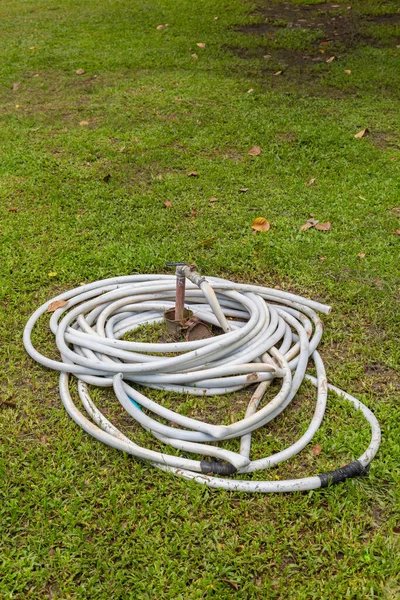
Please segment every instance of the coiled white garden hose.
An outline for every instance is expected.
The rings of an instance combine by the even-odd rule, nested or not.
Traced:
[[[30,356],[42,365],[60,372],[60,395],[67,412],[85,431],[104,443],[143,459],[164,470],[215,488],[251,492],[284,492],[314,489],[365,473],[380,445],[380,427],[372,412],[357,399],[327,383],[324,366],[317,349],[324,329],[316,311],[329,314],[330,307],[280,290],[237,283],[214,277],[203,278],[191,268],[182,266],[181,271],[187,279],[185,306],[203,321],[222,328],[223,333],[211,338],[192,341],[167,343],[146,343],[121,340],[124,334],[144,324],[163,321],[165,311],[174,307],[176,277],[171,275],[135,275],[112,278],[85,285],[59,295],[37,309],[28,321],[24,333],[24,345]],[[322,422],[326,405],[328,387],[361,411],[371,428],[371,440],[367,449],[357,460],[332,472],[286,481],[261,481],[231,478],[234,473],[245,474],[269,468],[296,455],[309,443]],[[219,395],[238,390],[258,382],[243,419],[228,425],[215,425],[182,415],[155,402],[134,388],[134,384],[151,388],[198,395]],[[279,415],[292,402],[305,376],[317,387],[316,407],[307,431],[291,446],[280,452],[257,460],[250,460],[251,434]],[[120,432],[97,408],[89,395],[88,384],[103,387],[113,387],[118,400],[130,415],[161,442],[187,453],[211,457],[211,460],[196,460],[143,448]],[[55,301],[60,305],[51,316],[50,324],[62,361],[51,360],[34,348],[31,339],[33,326]],[[77,377],[79,396],[90,420],[74,404],[69,389],[69,374]],[[276,378],[283,382],[277,395],[263,407],[258,408],[267,387]],[[235,453],[216,444],[232,438],[240,438],[240,449]],[[317,377],[306,375],[307,364],[310,358],[315,362]],[[159,356],[171,353],[175,356]]]

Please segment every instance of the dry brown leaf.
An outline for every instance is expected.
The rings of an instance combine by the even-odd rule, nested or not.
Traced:
[[[322,43],[321,41],[321,46],[324,46],[325,47],[329,45],[329,41],[323,41]]]
[[[400,236],[400,229],[396,229],[398,230],[393,230],[393,233]]]
[[[324,256],[322,256],[318,259],[323,262],[324,261],[326,260],[326,257]]]
[[[53,312],[60,308],[61,308],[67,305],[67,301],[65,300],[58,300],[50,303],[47,309],[47,312]]]
[[[191,211],[191,216],[195,218],[197,216],[197,212],[198,212],[196,208],[192,208]]]
[[[20,82],[14,82],[12,87],[13,91],[17,91],[18,90],[20,86]]]
[[[365,258],[366,254],[364,253],[358,253],[357,256],[362,259],[363,258]]]
[[[240,589],[240,585],[233,581],[226,578],[222,578],[222,581],[224,581],[230,584],[235,590],[239,590]]]
[[[198,176],[198,172],[196,171],[193,171],[189,172],[187,176],[190,177],[196,177]]]
[[[327,62],[328,64],[333,62],[335,60],[335,56],[332,56],[326,60],[326,64]]]
[[[394,207],[390,210],[395,214],[400,214],[400,207]]]
[[[312,454],[313,452],[314,456],[318,456],[321,452],[322,451],[322,447],[318,444],[315,444],[312,449]]]
[[[331,226],[331,224],[330,222],[326,222],[324,223],[319,223],[315,225],[315,229],[319,230],[320,231],[326,231],[330,230]]]
[[[261,147],[257,146],[254,146],[249,149],[248,154],[251,156],[257,156],[261,154],[262,152],[262,151]]]
[[[351,75],[351,70],[344,70],[345,74],[350,75]]]
[[[47,440],[46,436],[43,435],[40,439],[39,443],[42,445],[47,445]]]
[[[212,203],[217,202],[217,198],[213,197],[209,199],[209,202]]]
[[[84,69],[80,68],[81,69],[78,69],[74,72],[78,75],[81,75],[85,73]]]
[[[199,56],[195,53],[194,52],[191,56],[192,59],[196,60],[198,57]]]
[[[80,122],[79,125],[82,126],[88,126],[89,124],[89,122],[84,120]]]
[[[356,134],[355,133],[354,138],[359,139],[365,136],[369,132],[368,128],[366,128],[360,131]]]
[[[254,89],[252,88],[247,91],[248,94],[252,94],[254,91]]]
[[[206,46],[206,44],[204,43],[198,43],[196,44],[199,48],[203,48],[203,50]]]
[[[165,26],[161,24],[157,26],[156,29],[158,30],[162,30],[166,27]]]
[[[299,231],[305,231],[315,226],[315,225],[308,221],[300,227]]]
[[[157,179],[162,180],[163,178],[163,176],[160,172],[156,177]]]
[[[171,208],[172,206],[172,202],[168,200],[167,199],[164,203],[164,206],[168,208]]]
[[[244,187],[242,188],[240,188],[239,191],[243,193],[247,192],[249,189],[250,188]]]
[[[215,15],[214,20],[218,20],[219,18],[220,17],[216,16]]]
[[[274,76],[278,76],[282,74],[284,72],[282,71],[278,71],[274,73]]]
[[[257,217],[253,222],[251,226],[253,230],[262,232],[271,230],[270,229],[270,223],[263,217]]]
[[[315,183],[316,179],[315,177],[314,177],[310,179],[306,185],[309,187],[310,187]]]
[[[8,210],[10,212],[17,212],[18,209],[15,207],[9,207]]]

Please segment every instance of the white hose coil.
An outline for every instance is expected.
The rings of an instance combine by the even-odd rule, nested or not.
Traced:
[[[159,468],[212,487],[251,492],[281,492],[313,489],[363,473],[376,454],[380,443],[380,427],[372,412],[357,399],[327,383],[324,366],[317,349],[324,328],[316,311],[328,314],[330,307],[280,290],[236,283],[213,277],[201,278],[197,280],[187,281],[185,305],[193,314],[209,324],[223,327],[224,333],[211,338],[186,342],[160,343],[144,343],[120,340],[125,334],[144,324],[164,321],[164,312],[174,306],[176,277],[171,275],[133,275],[108,279],[85,285],[59,295],[37,309],[24,328],[24,344],[29,355],[40,364],[60,372],[60,395],[67,412],[85,431],[104,443],[152,463]],[[362,456],[345,467],[326,474],[286,481],[260,481],[215,476],[206,473],[249,473],[274,466],[298,453],[309,443],[321,424],[325,411],[328,388],[350,401],[356,409],[361,411],[371,428],[371,442]],[[133,387],[134,383],[151,388],[198,395],[219,395],[242,389],[257,382],[259,384],[249,404],[244,418],[229,425],[215,425],[184,416],[153,401]],[[307,430],[293,445],[278,453],[256,460],[250,458],[252,432],[264,426],[282,412],[293,400],[305,376],[318,388],[315,412]],[[88,384],[104,387],[113,387],[119,402],[133,418],[162,442],[187,453],[212,457],[212,461],[196,460],[158,452],[141,447],[125,436],[97,409],[89,395]],[[62,361],[50,360],[35,349],[31,340],[32,329],[39,318],[46,313],[50,304],[60,300],[68,302],[53,313],[50,323]],[[78,393],[90,420],[74,404],[69,389],[69,373],[78,378]],[[275,379],[281,379],[281,390],[267,405],[258,408],[267,387]],[[219,447],[218,442],[240,437],[240,450],[235,452]],[[307,364],[310,358],[315,362],[317,377],[306,375]],[[159,356],[174,352],[175,356]]]

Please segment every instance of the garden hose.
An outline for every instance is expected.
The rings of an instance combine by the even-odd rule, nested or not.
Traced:
[[[329,314],[330,307],[281,290],[238,283],[215,277],[201,277],[192,266],[179,265],[176,274],[186,277],[185,308],[220,334],[205,339],[152,343],[123,340],[124,335],[143,325],[163,322],[165,313],[175,306],[177,276],[144,274],[116,277],[84,285],[56,296],[36,310],[24,329],[24,345],[29,355],[40,364],[60,372],[59,388],[62,401],[68,413],[83,430],[104,443],[144,460],[163,470],[214,488],[250,492],[289,492],[315,489],[366,473],[369,464],[376,454],[380,443],[380,429],[376,418],[366,406],[349,394],[327,383],[324,365],[317,350],[324,329],[317,312]],[[270,468],[296,455],[310,442],[320,426],[325,412],[328,389],[349,401],[365,418],[371,428],[371,441],[364,453],[356,460],[331,472],[290,480],[258,480],[244,475]],[[315,410],[307,430],[294,444],[275,454],[252,460],[251,455],[252,434],[278,416],[294,399],[305,377],[318,389]],[[229,424],[212,424],[174,411],[144,395],[137,386],[183,394],[215,396],[237,391],[258,383],[243,418]],[[161,443],[180,451],[173,454],[147,449],[137,444],[117,429],[95,405],[89,394],[89,386],[113,387],[117,399],[130,416]],[[54,310],[49,324],[62,360],[56,361],[43,355],[32,345],[31,336],[36,321],[50,310]],[[76,377],[79,396],[88,417],[74,404],[69,387],[70,373]],[[280,389],[273,399],[262,406],[263,395],[274,380],[280,381]],[[237,452],[221,447],[219,443],[239,437]],[[305,373],[310,358],[316,367],[316,378]]]

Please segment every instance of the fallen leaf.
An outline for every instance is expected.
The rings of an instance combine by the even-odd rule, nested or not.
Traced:
[[[247,91],[248,94],[252,94],[254,91],[254,89],[252,88]]]
[[[321,45],[326,47],[327,46],[329,45],[329,41],[324,41],[320,43],[322,44]]]
[[[400,229],[396,229],[398,230],[393,230],[393,233],[400,236]]]
[[[47,312],[54,312],[58,309],[63,307],[67,305],[67,301],[65,300],[58,300],[50,303],[47,309]]]
[[[12,87],[13,91],[17,91],[19,89],[20,85],[20,83],[18,82],[14,82]]]
[[[171,208],[172,206],[172,202],[168,200],[167,199],[164,203],[164,206],[168,208]]]
[[[157,179],[162,180],[163,178],[163,176],[160,172],[156,177]]]
[[[195,218],[197,216],[197,212],[198,212],[196,208],[192,208],[191,211],[191,216]]]
[[[215,15],[214,20],[218,20],[219,18],[220,17],[216,16]]]
[[[248,187],[242,187],[244,188],[240,188],[239,191],[243,193],[247,192],[249,189]]]
[[[214,241],[214,237],[212,237],[204,240],[199,243],[199,246],[206,247],[207,247],[211,246],[213,241]]]
[[[50,277],[55,277],[57,276],[57,272],[49,272],[48,275]]]
[[[196,177],[198,176],[198,172],[196,171],[193,171],[189,172],[187,176],[190,177]]]
[[[132,140],[137,143],[140,142],[140,139],[136,137]]]
[[[194,52],[191,56],[192,59],[196,60],[198,57],[199,56],[195,53]]]
[[[124,146],[118,149],[120,150],[117,150],[121,153],[123,153],[125,151],[126,147]]]
[[[19,210],[15,207],[9,207],[8,210],[10,212],[16,212]]]
[[[54,548],[51,548],[49,551],[49,556],[54,556],[55,552]]]
[[[322,451],[322,447],[318,444],[316,444],[312,449],[312,454],[313,452],[314,456],[318,456],[321,452]]]
[[[84,69],[80,68],[81,69],[78,69],[74,72],[78,75],[81,75],[85,73]]]
[[[166,27],[165,26],[161,24],[157,26],[156,29],[158,30],[162,30]]]
[[[257,217],[253,222],[251,226],[253,230],[262,232],[263,231],[269,231],[270,229],[270,223],[263,217]]]
[[[233,581],[226,578],[222,578],[222,581],[224,581],[230,584],[235,590],[239,590],[240,589],[240,585]]]
[[[15,107],[17,109],[21,106],[18,104],[16,104]]]
[[[363,258],[365,258],[366,254],[364,253],[358,253],[357,256],[362,259]]]
[[[314,176],[313,178],[312,178],[308,181],[307,186],[310,187],[315,183],[316,179]]]
[[[79,125],[82,126],[88,126],[89,124],[89,122],[84,120],[80,122]]]
[[[272,55],[268,54],[267,54],[263,56],[264,59],[268,59],[272,57]]]
[[[32,76],[34,77],[39,77],[40,75],[41,74],[37,73]]]
[[[282,71],[278,71],[274,73],[274,76],[278,76],[282,74],[284,72]]]
[[[109,182],[111,178],[111,174],[108,174],[104,176],[103,179],[104,182],[107,183]]]
[[[326,231],[330,230],[331,226],[331,224],[330,222],[326,222],[324,223],[319,223],[315,225],[315,229],[319,230],[320,231]]]
[[[326,60],[326,63],[331,63],[335,60],[335,56],[332,56]]]
[[[350,75],[351,75],[351,70],[344,70],[345,74]]]
[[[209,202],[212,203],[217,202],[217,198],[213,197],[209,199]]]
[[[400,214],[400,207],[394,207],[391,209],[391,213],[392,212],[395,214]]]
[[[305,231],[315,226],[315,225],[308,221],[300,227],[299,231]]]
[[[257,146],[254,146],[249,149],[248,154],[251,156],[257,156],[261,154],[262,152],[262,151],[261,147]]]
[[[33,46],[28,48],[31,50],[36,50],[37,48],[37,46]]]
[[[42,445],[47,445],[47,440],[46,436],[43,435],[40,439],[39,443]]]
[[[205,48],[206,46],[206,44],[204,43],[197,43],[196,45],[200,48]]]
[[[318,259],[321,261],[325,261],[326,259],[326,257],[324,256],[322,256]]]
[[[368,128],[366,128],[360,131],[356,134],[355,133],[354,138],[359,139],[365,136],[369,132]]]

